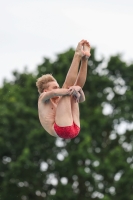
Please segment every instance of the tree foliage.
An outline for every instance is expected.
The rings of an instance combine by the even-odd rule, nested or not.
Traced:
[[[80,105],[81,119],[81,132],[75,139],[69,140],[57,139],[49,135],[41,126],[38,117],[37,103],[38,99],[38,93],[35,84],[37,78],[43,74],[50,73],[57,79],[60,85],[62,85],[72,60],[74,52],[72,48],[67,51],[57,55],[56,60],[52,61],[48,58],[44,58],[43,63],[37,67],[36,73],[28,73],[25,71],[22,73],[14,72],[14,81],[5,81],[0,89],[0,187],[0,200],[12,200],[16,199],[29,200],[39,200],[43,199],[52,200],[60,200],[64,199],[73,200],[87,200],[95,199],[110,200],[115,199],[120,200],[133,200],[133,160],[132,147],[133,135],[132,124],[133,116],[132,112],[133,108],[132,100],[133,92],[133,81],[132,76],[133,64],[129,65],[123,61],[120,55],[112,56],[106,64],[103,59],[97,61],[96,56],[95,49],[92,49],[90,58],[88,64],[89,71],[84,89],[86,101]]]

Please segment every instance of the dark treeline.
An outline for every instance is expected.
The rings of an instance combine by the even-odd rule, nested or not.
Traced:
[[[95,54],[95,49],[90,50],[92,55],[88,62],[88,74],[86,83],[83,89],[86,97],[86,101],[80,104],[81,120],[81,132],[77,138],[70,140],[57,139],[49,135],[41,126],[38,117],[37,103],[38,99],[38,93],[35,83],[37,78],[43,74],[51,72],[61,86],[62,85],[72,60],[74,52],[72,48],[67,51],[57,55],[56,60],[52,62],[49,58],[45,58],[43,63],[37,67],[36,73],[27,73],[25,70],[23,73],[13,72],[14,76],[14,81],[4,81],[3,85],[0,89],[0,183],[0,200],[40,200],[44,199],[51,200],[90,200],[94,199],[99,200],[133,200],[133,153],[132,149],[133,145],[133,131],[130,126],[133,120],[133,101],[133,80],[132,76],[133,68],[133,64],[129,65],[123,61],[120,55],[110,57],[109,61],[105,64],[103,59],[97,60]],[[119,128],[122,123],[127,123],[127,129]]]

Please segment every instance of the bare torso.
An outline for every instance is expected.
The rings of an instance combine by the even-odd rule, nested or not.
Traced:
[[[38,110],[40,122],[43,127],[47,132],[53,136],[57,136],[54,130],[53,126],[55,122],[55,118],[56,110],[59,98],[58,97],[56,98],[51,99],[45,102],[43,102],[42,97],[43,99],[43,94],[41,95],[40,96],[38,100]]]

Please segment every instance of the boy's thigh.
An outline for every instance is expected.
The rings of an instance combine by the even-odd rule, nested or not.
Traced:
[[[64,97],[61,97],[58,103],[56,110],[55,123],[56,121],[57,125],[62,126],[68,126],[72,125],[73,121],[71,106],[71,104],[70,97],[68,96]]]
[[[80,115],[79,108],[79,104],[76,102],[75,101],[72,97],[71,99],[71,102],[72,114],[73,121],[76,125],[80,127]]]

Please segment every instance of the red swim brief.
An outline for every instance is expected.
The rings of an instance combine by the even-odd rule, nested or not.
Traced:
[[[80,131],[80,127],[79,127],[73,122],[74,123],[70,126],[63,127],[59,127],[55,122],[54,126],[54,129],[58,136],[65,139],[70,139],[74,138],[78,135]]]

